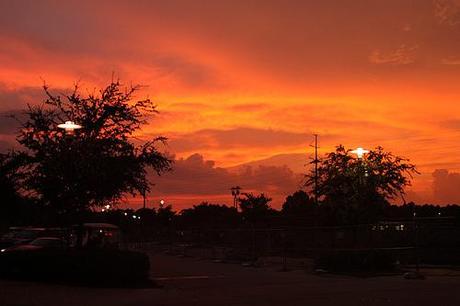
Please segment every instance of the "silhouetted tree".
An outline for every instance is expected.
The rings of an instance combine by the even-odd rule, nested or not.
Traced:
[[[153,208],[141,208],[136,211],[136,215],[140,216],[145,222],[152,220],[152,223],[156,215],[156,210]]]
[[[307,215],[311,215],[315,209],[315,201],[307,195],[309,194],[302,190],[300,190],[288,196],[282,206],[282,213],[286,215],[301,215],[305,216]]]
[[[70,95],[61,96],[52,94],[45,84],[44,88],[47,98],[42,104],[35,106],[29,105],[25,113],[27,117],[17,138],[20,144],[25,147],[23,154],[27,156],[26,181],[28,189],[36,193],[42,203],[58,213],[70,215],[79,214],[92,208],[108,204],[114,204],[126,193],[134,194],[149,190],[149,183],[147,177],[147,167],[152,168],[158,175],[170,169],[171,161],[157,149],[156,143],[165,141],[165,137],[159,137],[138,145],[133,144],[133,136],[147,122],[146,118],[156,113],[156,106],[148,99],[136,101],[134,96],[140,87],[136,86],[123,88],[119,81],[112,81],[108,86],[96,93],[91,93],[85,96],[81,96],[77,85]],[[71,136],[56,126],[68,120],[73,121],[84,127]]]
[[[399,197],[404,198],[404,188],[410,185],[410,179],[414,173],[418,173],[413,165],[408,160],[384,151],[380,146],[371,151],[362,159],[355,158],[350,152],[342,146],[338,146],[335,152],[330,153],[320,160],[318,171],[318,193],[322,204],[331,211],[336,222],[343,223],[371,222],[382,216],[384,207],[389,205],[389,200]],[[309,173],[307,177],[307,186],[314,187],[314,173]]]
[[[174,219],[176,215],[176,212],[173,210],[172,205],[166,205],[168,206],[160,207],[157,211],[157,222],[161,225],[167,225],[171,223]]]
[[[19,170],[24,160],[25,156],[15,152],[11,152],[6,154],[0,153],[0,227],[8,227],[6,226],[22,221],[26,212],[28,211],[24,211],[26,200],[20,187],[24,178],[22,174]]]
[[[242,193],[243,196],[238,199],[242,215],[245,221],[254,222],[258,222],[269,216],[274,214],[274,210],[270,207],[269,203],[270,203],[272,199],[267,197],[263,194],[255,195],[251,193]]]
[[[21,166],[23,160],[23,156],[20,156],[14,152],[8,154],[0,153],[0,196],[4,204],[18,201],[21,197],[19,191],[20,182],[23,178],[20,172],[18,171]]]
[[[204,202],[198,205],[195,205],[191,208],[185,209],[181,211],[180,216],[181,224],[186,227],[193,226],[191,227],[210,228],[229,227],[237,224],[239,217],[237,210],[235,208],[226,206],[226,205],[211,204]]]

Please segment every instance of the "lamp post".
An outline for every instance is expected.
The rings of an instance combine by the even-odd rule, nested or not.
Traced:
[[[71,142],[70,138],[74,135],[75,130],[83,128],[82,127],[82,126],[72,121],[65,121],[64,123],[60,124],[58,124],[56,128],[63,129],[65,132],[69,137],[67,137],[66,142]],[[80,248],[83,246],[83,220],[82,211],[78,208],[77,214],[78,222],[76,242],[77,247]],[[110,209],[110,206],[105,206],[105,208],[102,208],[102,213],[106,210]],[[68,146],[69,154],[74,154],[71,149],[71,146]],[[73,189],[71,184],[70,183],[69,188],[69,189]],[[75,196],[74,192],[71,192],[71,196]],[[73,201],[75,200],[70,200]]]
[[[357,156],[358,161],[357,165],[357,169],[358,173],[357,174],[358,192],[357,196],[358,202],[355,204],[358,208],[368,201],[368,193],[369,191],[366,185],[366,179],[369,175],[364,162],[363,161],[365,155],[369,153],[369,150],[363,149],[361,146],[350,152]]]
[[[231,193],[234,199],[234,203],[233,204],[235,209],[237,209],[237,199],[240,194],[241,187],[237,186],[231,188]]]

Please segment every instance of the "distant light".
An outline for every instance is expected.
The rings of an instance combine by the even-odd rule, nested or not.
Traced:
[[[5,249],[1,249],[0,252],[5,252],[7,250]]]
[[[108,211],[110,209],[110,205],[105,205],[105,207]]]
[[[126,216],[129,214],[126,212],[123,214]]]
[[[132,218],[135,219],[138,217],[135,215],[133,215]]]
[[[103,208],[100,210],[103,212],[105,212],[105,209]]]
[[[82,127],[81,125],[77,124],[72,121],[67,121],[63,124],[59,124],[58,127],[59,128],[63,129],[68,133],[72,133],[77,129],[81,129]]]
[[[139,216],[136,218],[141,219],[141,217]]]
[[[164,205],[165,202],[162,198],[160,201],[160,205]]]
[[[366,150],[360,147],[358,147],[358,148],[352,151],[351,152],[351,153],[356,154],[358,159],[362,159],[363,158],[365,154],[369,153],[369,150]]]
[[[441,216],[441,212],[438,212],[438,216]]]

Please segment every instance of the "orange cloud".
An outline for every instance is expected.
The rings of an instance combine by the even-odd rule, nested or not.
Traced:
[[[443,168],[456,172],[460,171],[458,136],[459,104],[458,78],[460,65],[456,65],[460,51],[458,13],[458,1],[436,0],[421,0],[416,3],[393,1],[361,3],[303,1],[286,3],[275,1],[230,1],[104,2],[18,2],[0,3],[0,112],[12,111],[39,100],[42,78],[60,93],[80,79],[84,91],[104,85],[114,72],[124,81],[148,85],[139,94],[157,101],[159,112],[138,136],[143,139],[161,134],[171,139],[168,149],[180,159],[199,152],[207,160],[214,160],[217,167],[229,167],[261,160],[276,160],[278,167],[287,163],[298,172],[304,168],[298,156],[311,156],[311,133],[320,133],[320,153],[325,153],[341,142],[348,147],[364,146],[370,148],[381,145],[399,155],[406,156],[418,165],[422,175],[416,178],[412,190],[427,199],[433,188],[433,170]],[[12,140],[9,125],[3,122],[0,143],[3,148]],[[184,201],[184,194],[169,195]],[[272,190],[268,182],[265,189]]]

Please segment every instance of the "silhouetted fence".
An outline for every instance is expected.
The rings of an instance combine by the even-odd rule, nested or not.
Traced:
[[[429,220],[407,221],[395,221],[361,225],[329,227],[301,227],[263,228],[254,226],[232,229],[206,229],[202,228],[182,229],[177,229],[173,227],[148,235],[142,241],[130,245],[140,248],[148,248],[159,244],[168,246],[170,250],[184,255],[192,254],[194,249],[209,250],[207,255],[216,259],[229,260],[254,261],[262,257],[278,256],[295,258],[299,257],[315,258],[324,254],[368,252],[378,251],[390,254],[400,263],[414,263],[418,261],[423,263],[446,264],[460,264],[460,228],[458,224],[450,223],[448,219],[442,220],[438,219],[433,222]]]

